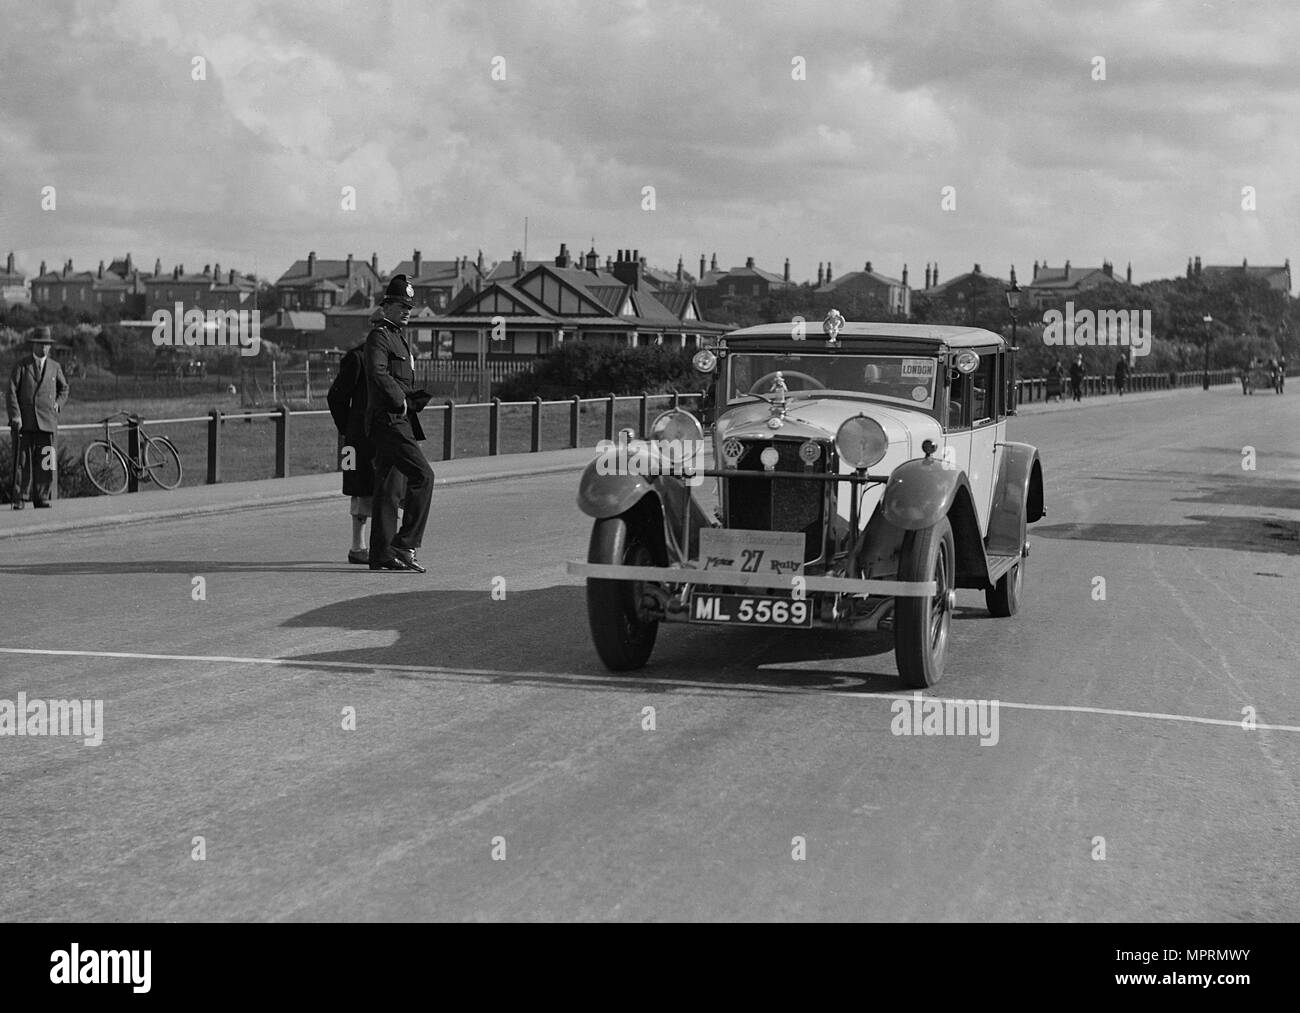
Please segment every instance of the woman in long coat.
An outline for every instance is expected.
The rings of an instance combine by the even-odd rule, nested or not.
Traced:
[[[341,359],[338,374],[328,392],[327,403],[338,432],[339,466],[343,474],[342,493],[351,497],[352,546],[348,554],[348,563],[368,564],[368,539],[365,522],[371,517],[374,486],[373,458],[374,448],[364,429],[367,392],[362,343],[349,350]]]

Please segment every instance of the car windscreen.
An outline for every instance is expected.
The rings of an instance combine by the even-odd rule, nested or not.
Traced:
[[[731,401],[748,394],[772,395],[779,371],[790,395],[822,390],[857,393],[918,408],[932,407],[938,370],[938,358],[873,355],[835,354],[790,354],[733,352],[727,356],[726,400]]]

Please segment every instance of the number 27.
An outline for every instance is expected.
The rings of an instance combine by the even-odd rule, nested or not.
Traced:
[[[742,550],[742,555],[744,558],[741,568],[741,572],[757,572],[765,550]]]

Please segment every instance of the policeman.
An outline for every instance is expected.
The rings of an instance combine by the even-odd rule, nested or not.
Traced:
[[[429,515],[434,474],[417,443],[426,437],[416,413],[428,400],[426,393],[415,389],[414,354],[403,329],[413,306],[414,290],[405,275],[397,275],[389,282],[380,307],[381,316],[366,338],[364,353],[367,384],[366,430],[375,447],[375,487],[369,549],[369,569],[426,572],[416,559]],[[401,528],[396,530],[399,504],[403,512]]]

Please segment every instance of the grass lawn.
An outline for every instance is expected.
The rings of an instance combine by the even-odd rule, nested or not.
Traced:
[[[98,421],[116,411],[128,409],[142,416],[149,435],[165,435],[174,443],[181,457],[184,486],[206,483],[208,422],[150,424],[149,419],[204,417],[213,407],[224,412],[240,412],[238,396],[217,394],[193,398],[147,399],[124,404],[70,401],[61,415],[61,426]],[[228,483],[274,477],[276,428],[274,419],[230,419],[221,426],[221,480]],[[336,472],[337,437],[330,414],[291,413],[289,427],[289,474],[294,475]],[[488,455],[489,407],[461,407],[455,409],[456,458],[479,457]],[[502,406],[500,424],[500,448],[503,455],[530,451],[532,408],[527,406]],[[568,448],[570,410],[567,404],[543,405],[541,420],[541,451]],[[425,452],[431,462],[441,460],[446,411],[435,403],[425,408],[420,417],[426,431]],[[605,434],[605,404],[584,403],[579,422],[579,446],[594,446]],[[103,435],[102,430],[60,430],[60,442],[79,458],[85,445]],[[618,400],[614,427],[639,429],[639,405],[636,399]],[[669,399],[650,399],[650,418],[670,404]],[[125,450],[126,430],[114,428],[113,439]]]

